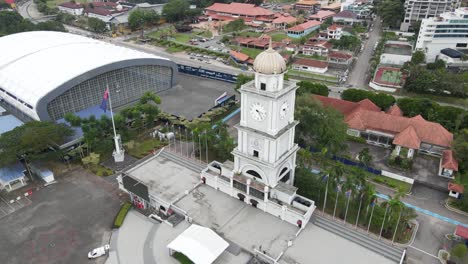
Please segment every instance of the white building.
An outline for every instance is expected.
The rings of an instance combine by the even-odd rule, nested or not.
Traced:
[[[285,221],[303,228],[308,222],[315,208],[313,201],[296,194],[297,188],[293,187],[296,163],[296,153],[299,148],[294,142],[295,127],[298,123],[294,118],[295,92],[297,87],[295,82],[283,80],[287,68],[286,63],[279,53],[272,49],[271,44],[269,49],[259,54],[254,61],[255,80],[245,84],[240,88],[241,98],[241,119],[238,127],[238,146],[233,150],[234,162],[229,161],[222,163],[214,161],[201,173],[202,181],[216,189],[280,218]]]
[[[425,19],[422,20],[421,27],[415,47],[416,50],[421,50],[425,52],[427,62],[433,62],[439,54],[441,50],[448,48],[457,49],[468,49],[468,8],[465,7],[457,9],[453,12],[444,13],[437,17]]]
[[[405,14],[403,22],[401,23],[400,30],[407,31],[411,27],[411,23],[416,21],[420,21],[427,18],[436,17],[445,12],[448,12],[454,8],[458,7],[460,3],[460,0],[406,0],[404,6],[405,10]]]
[[[312,59],[300,58],[296,60],[295,60],[292,65],[292,69],[302,71],[316,73],[325,73],[328,69],[328,62],[326,61],[314,60]]]
[[[60,11],[63,12],[78,16],[82,15],[84,10],[84,6],[80,3],[69,2],[65,2],[57,6]]]

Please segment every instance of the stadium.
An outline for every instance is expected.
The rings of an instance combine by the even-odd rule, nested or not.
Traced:
[[[38,120],[43,121],[55,121],[63,118],[66,113],[78,112],[100,105],[105,88],[109,87],[113,107],[119,107],[133,102],[139,99],[145,92],[149,91],[157,93],[172,88],[177,82],[177,65],[168,59],[114,45],[104,42],[68,33],[45,31],[36,31],[14,34],[0,38],[0,49],[2,53],[0,57],[0,104],[10,112],[24,121]]]

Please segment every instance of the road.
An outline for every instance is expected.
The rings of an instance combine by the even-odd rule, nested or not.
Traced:
[[[35,1],[29,0],[27,1],[17,2],[18,10],[18,12],[22,17],[27,19],[34,23],[37,23],[46,21],[50,19],[51,18],[40,13],[37,9],[36,3],[33,2]]]
[[[364,44],[364,50],[360,54],[357,59],[357,61],[352,70],[349,76],[347,84],[353,87],[363,88],[367,86],[367,81],[369,69],[369,62],[372,56],[374,47],[376,42],[378,41],[380,36],[381,26],[380,18],[376,17],[373,22],[372,30],[369,34],[369,38]]]

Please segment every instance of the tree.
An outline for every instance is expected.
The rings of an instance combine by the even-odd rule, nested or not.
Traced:
[[[419,50],[414,52],[411,58],[411,63],[415,65],[421,64],[425,62],[425,53],[422,51]]]
[[[91,31],[98,33],[102,33],[106,31],[107,31],[107,26],[105,22],[99,19],[91,17],[89,17],[88,20],[88,26]]]
[[[343,151],[346,147],[346,135],[347,127],[343,120],[343,115],[334,109],[329,107],[323,107],[316,99],[309,95],[304,95],[297,98],[296,103],[295,116],[300,121],[296,129],[296,137],[301,145],[318,149],[326,148],[332,155]]]
[[[431,70],[444,69],[446,68],[446,64],[444,60],[438,59],[433,63],[429,63],[426,65],[427,69]]]
[[[164,5],[162,12],[163,16],[167,19],[168,22],[174,22],[183,20],[187,18],[188,17],[189,7],[190,5],[188,1],[182,0],[169,0],[169,2],[168,3]]]
[[[461,261],[463,261],[465,258],[468,252],[467,246],[465,244],[461,243],[459,244],[458,244],[454,247],[453,247],[451,251],[451,255],[454,256]]]
[[[236,91],[244,84],[248,82],[253,80],[254,78],[254,76],[253,75],[249,75],[239,74],[238,76],[237,74],[235,89]]]
[[[296,94],[298,96],[305,94],[315,94],[324,96],[328,96],[329,92],[327,86],[323,84],[310,82],[308,81],[301,81],[297,83],[298,87],[299,87]]]
[[[378,4],[377,8],[377,12],[381,17],[383,21],[383,25],[388,27],[397,28],[402,20],[404,15],[404,6],[402,1],[398,0],[384,0]]]
[[[0,136],[0,166],[10,164],[21,158],[25,158],[27,160],[33,160],[42,159],[57,151],[52,151],[51,148],[54,149],[64,142],[66,137],[73,135],[73,131],[67,126],[63,124],[58,124],[50,122],[31,121],[10,131],[5,133]]]
[[[453,148],[461,170],[468,170],[468,129],[462,129],[457,135],[456,133],[455,139],[453,142]],[[467,196],[468,198],[468,195],[464,195]]]
[[[159,15],[156,11],[152,10],[137,9],[132,11],[131,11],[128,19],[128,23],[131,29],[133,30],[142,29],[142,33],[143,32],[143,28],[148,25],[153,25],[158,23],[160,19]]]
[[[334,39],[330,40],[330,44],[331,43],[335,46],[340,49],[353,50],[360,46],[361,45],[361,41],[355,36],[349,35],[351,36],[345,35],[347,36],[343,36],[338,40],[339,39]]]
[[[341,99],[354,102],[358,102],[365,99],[368,99],[378,106],[383,110],[386,110],[396,102],[396,99],[391,95],[386,94],[382,93],[376,93],[369,91],[358,89],[346,89],[341,95]]]
[[[238,19],[233,21],[232,21],[225,25],[223,29],[224,32],[235,32],[240,31],[246,28],[246,27],[245,23],[243,19]]]
[[[47,31],[55,31],[66,32],[66,30],[64,26],[61,22],[55,21],[48,21],[44,22],[41,22],[37,24],[36,25],[36,30]]]
[[[368,166],[372,163],[372,156],[369,151],[369,148],[366,147],[361,150],[358,155],[359,161],[365,165]]]
[[[16,33],[21,32],[34,30],[34,24],[33,24],[29,21],[22,18],[18,13],[9,11],[0,11],[0,36],[2,36]]]

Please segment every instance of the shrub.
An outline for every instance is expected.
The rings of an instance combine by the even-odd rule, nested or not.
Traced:
[[[121,207],[114,221],[113,228],[120,228],[128,212],[131,208],[132,207],[131,203],[127,202],[125,202]]]

